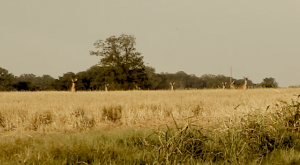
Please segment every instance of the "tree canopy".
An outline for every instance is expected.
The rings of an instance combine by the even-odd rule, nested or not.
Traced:
[[[101,40],[97,40],[94,44],[95,48],[101,49],[97,51],[90,51],[90,55],[94,55],[102,57],[99,63],[101,67],[106,70],[106,74],[104,75],[105,83],[116,84],[119,88],[123,88],[127,89],[134,88],[134,84],[138,84],[139,88],[147,88],[150,86],[147,75],[146,68],[144,64],[143,57],[140,52],[137,52],[135,47],[136,43],[135,41],[135,37],[131,35],[125,35],[123,34],[118,37],[112,36],[106,39],[105,41]]]

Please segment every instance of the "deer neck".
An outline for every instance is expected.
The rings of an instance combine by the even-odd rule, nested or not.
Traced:
[[[247,80],[245,80],[244,85],[245,86],[247,86]]]
[[[71,89],[74,93],[76,91],[75,87],[75,83],[73,81]]]

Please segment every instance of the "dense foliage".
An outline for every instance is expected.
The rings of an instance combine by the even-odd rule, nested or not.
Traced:
[[[113,82],[115,88],[120,89],[128,89],[132,88],[137,84],[141,88],[148,88],[150,84],[146,72],[146,68],[144,64],[143,57],[140,52],[137,52],[135,48],[135,38],[130,35],[124,35],[124,34],[119,37],[112,36],[108,38],[104,41],[98,40],[94,43],[94,47],[102,49],[99,51],[90,51],[90,55],[94,55],[102,57],[99,64],[105,71],[103,76],[103,81],[108,84],[112,84]]]
[[[71,78],[78,78],[77,86],[77,90],[104,90],[105,84],[110,83],[109,88],[112,90],[128,90],[135,89],[134,83],[139,85],[142,90],[151,90],[170,89],[170,82],[176,82],[174,86],[175,89],[194,89],[215,88],[219,88],[222,86],[222,82],[229,82],[230,78],[223,75],[216,75],[206,74],[200,77],[198,77],[192,74],[190,75],[182,71],[175,73],[155,73],[155,69],[151,67],[145,67],[145,74],[143,79],[137,79],[140,81],[133,81],[131,85],[129,82],[122,84],[119,78],[115,83],[112,79],[117,79],[118,76],[115,76],[108,82],[109,77],[111,70],[104,67],[95,65],[85,71],[80,72],[76,73],[70,72],[64,74],[56,79],[49,75],[37,76],[33,74],[23,74],[19,76],[15,76],[7,71],[6,69],[0,67],[0,71],[2,71],[2,74],[0,74],[0,91],[47,91],[51,90],[64,91],[70,90],[71,84]],[[237,85],[241,84],[245,81],[242,79],[238,80],[234,79]],[[248,80],[248,86],[254,86],[251,80]]]
[[[262,86],[267,88],[278,87],[278,84],[274,78],[270,77],[271,78],[264,78],[261,84]]]

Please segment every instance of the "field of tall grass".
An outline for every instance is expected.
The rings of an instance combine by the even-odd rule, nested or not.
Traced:
[[[125,91],[95,92],[0,92],[0,164],[294,164],[300,164],[300,124],[299,100],[300,88],[281,88],[275,89],[224,90],[218,89],[161,91]]]

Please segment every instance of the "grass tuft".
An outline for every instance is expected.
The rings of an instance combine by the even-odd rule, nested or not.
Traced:
[[[0,126],[4,128],[5,126],[5,121],[4,117],[0,111]]]
[[[203,106],[202,108],[199,104],[197,105],[196,105],[192,111],[194,115],[194,116],[198,116],[202,114],[203,112]]]
[[[53,115],[51,111],[44,111],[46,112],[42,112],[42,114],[36,113],[32,124],[32,129],[36,131],[38,130],[38,128],[42,126],[46,126],[52,124],[54,119],[53,120]]]
[[[102,114],[102,120],[106,121],[110,121],[115,123],[120,121],[122,117],[122,106],[118,105],[120,106],[113,106],[107,107],[103,107]]]
[[[77,129],[82,130],[89,130],[93,127],[94,127],[96,123],[93,117],[90,117],[86,116],[85,111],[84,109],[76,109],[78,110],[74,110],[76,111],[72,113],[71,114],[72,125]]]

